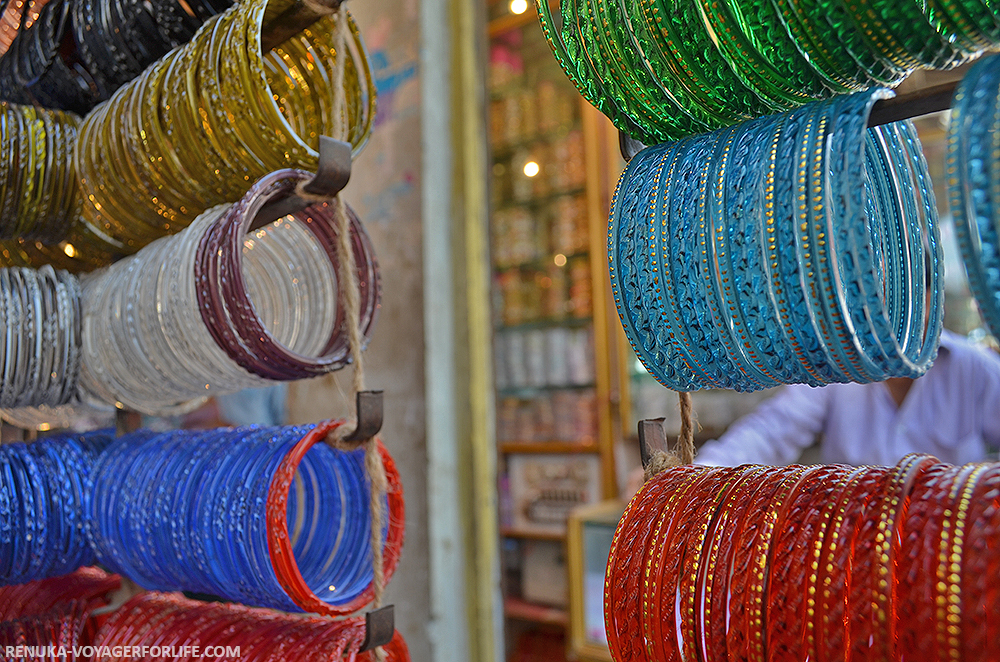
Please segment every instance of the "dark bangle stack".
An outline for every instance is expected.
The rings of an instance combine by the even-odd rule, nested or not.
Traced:
[[[6,52],[20,31],[28,28],[37,20],[43,7],[50,0],[0,0],[0,56]]]
[[[17,33],[6,50],[1,47],[11,36],[13,15],[5,11],[6,22],[0,28],[0,60],[0,100],[67,110],[85,114],[172,49],[188,41],[204,21],[228,7],[230,2],[218,0],[183,3],[178,0],[158,0],[151,2],[136,0],[53,0],[41,8],[36,21],[28,23],[30,12],[21,13]]]
[[[43,7],[37,21],[29,28],[20,31],[8,50],[0,60],[0,95],[5,101],[73,111],[79,114],[84,114],[106,97],[106,91],[100,88],[93,75],[81,65],[73,47],[70,25],[70,5],[64,0],[55,0]]]

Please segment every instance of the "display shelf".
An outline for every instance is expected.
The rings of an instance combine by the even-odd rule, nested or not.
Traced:
[[[593,320],[591,316],[583,317],[568,317],[557,319],[548,319],[509,325],[499,324],[495,327],[497,331],[526,331],[530,330],[569,327],[574,328],[586,327],[591,324]]]
[[[504,599],[504,613],[508,618],[535,623],[558,626],[564,628],[568,627],[569,617],[567,610],[528,602],[520,598],[507,595]]]
[[[497,389],[497,395],[502,398],[509,397],[520,399],[532,399],[543,394],[555,391],[567,391],[593,389],[596,385],[593,383],[586,383],[584,384],[575,384],[553,385],[522,387],[506,387]]]
[[[504,454],[550,454],[589,453],[599,453],[600,449],[595,441],[581,442],[553,441],[540,441],[536,442],[500,442],[499,447],[500,452]]]
[[[494,264],[494,272],[499,273],[511,271],[528,271],[537,272],[544,271],[553,266],[564,268],[567,262],[576,258],[585,258],[590,254],[585,251],[559,255],[562,255],[566,262],[560,265],[554,261],[555,254],[543,258],[539,258],[513,264]],[[569,317],[544,321],[550,325],[557,324],[575,323],[580,324],[591,320],[591,316],[577,318]],[[521,325],[511,325],[515,327],[525,326],[530,328],[533,323],[528,323]],[[512,328],[510,326],[500,328]]]
[[[615,496],[617,489],[613,447],[619,436],[613,422],[618,420],[617,338],[608,334],[617,315],[610,303],[606,271],[606,227],[610,196],[606,154],[617,148],[617,135],[599,113],[582,100],[554,60],[535,19],[534,7],[520,15],[505,15],[509,0],[487,2],[490,16],[488,89],[491,184],[490,200],[491,268],[494,290],[494,336],[497,455],[501,473],[500,536],[512,547],[511,574],[504,583],[505,615],[518,632],[531,625],[568,628],[569,613],[534,601],[559,603],[554,586],[541,586],[530,578],[555,576],[539,548],[559,546],[566,540],[563,510]]]
[[[511,527],[501,527],[500,532],[502,537],[532,540],[555,541],[560,541],[564,540],[566,536],[564,532],[537,531],[533,530],[518,529]]]
[[[585,194],[587,189],[579,187],[578,187],[547,193],[543,195],[530,197],[524,200],[511,200],[495,206],[493,211],[502,211],[518,207],[524,207],[535,208],[545,206],[562,197]]]
[[[554,130],[523,137],[522,139],[512,142],[501,142],[491,146],[491,155],[494,161],[512,156],[519,151],[528,150],[536,146],[552,143],[565,138],[574,130],[580,130],[579,121],[574,121]],[[504,100],[512,94],[501,92],[492,92],[490,100]]]

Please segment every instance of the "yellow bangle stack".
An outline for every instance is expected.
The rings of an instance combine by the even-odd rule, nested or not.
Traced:
[[[316,170],[319,135],[337,135],[342,120],[334,115],[338,61],[343,57],[347,137],[357,153],[369,135],[375,112],[375,89],[358,29],[346,11],[350,35],[346,54],[336,53],[337,19],[327,16],[266,54],[260,50],[262,26],[293,4],[292,0],[249,0],[206,22],[191,42],[170,52],[84,119],[73,157],[85,199],[78,239],[109,254],[130,254],[157,238],[181,230],[209,206],[239,199],[254,181],[272,171],[288,167]]]
[[[70,159],[80,120],[72,114],[0,102],[0,208],[0,239],[26,238],[58,243],[66,233],[70,219],[79,205],[75,176]]]

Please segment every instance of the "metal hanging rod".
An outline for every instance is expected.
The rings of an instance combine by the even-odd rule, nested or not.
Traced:
[[[280,14],[262,28],[261,43],[262,51],[266,53],[290,38],[301,32],[332,11],[337,11],[344,0],[311,0],[307,3],[300,0]]]
[[[260,38],[260,47],[265,53],[290,38],[301,32],[320,19],[339,9],[344,0],[311,0],[307,3],[300,0],[268,22],[261,31]]]
[[[868,127],[874,127],[901,120],[913,118],[932,113],[946,110],[950,108],[952,98],[959,82],[958,80],[929,87],[906,94],[901,94],[891,99],[880,100],[875,103],[869,116]]]
[[[873,106],[868,121],[868,126],[873,127],[950,109],[952,97],[959,82],[958,80],[899,95],[891,99],[878,100]],[[644,144],[619,131],[619,145],[622,156],[627,161],[644,148]]]
[[[323,197],[332,198],[344,188],[350,179],[352,162],[352,147],[349,143],[321,135],[319,141],[319,163],[316,175],[302,187],[305,192]],[[313,203],[293,194],[286,197],[266,204],[257,214],[250,227],[251,231],[257,229],[286,215],[303,210]]]

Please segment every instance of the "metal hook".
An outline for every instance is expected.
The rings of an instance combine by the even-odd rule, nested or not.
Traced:
[[[352,147],[350,143],[334,139],[328,136],[320,136],[319,149],[319,162],[316,175],[302,187],[305,192],[319,197],[334,198],[350,181],[352,160]],[[250,230],[258,229],[286,215],[301,211],[315,202],[304,199],[293,193],[287,197],[267,203],[260,209],[251,225]]]
[[[115,413],[116,438],[140,429],[142,425],[142,414],[122,407],[117,407]]]
[[[383,390],[367,390],[356,393],[357,426],[354,431],[345,437],[342,441],[357,443],[363,442],[375,436],[381,429],[383,422]]]
[[[365,616],[366,626],[365,638],[358,652],[363,652],[390,643],[395,633],[394,624],[394,605],[387,605],[373,611],[367,612]]]
[[[623,131],[619,131],[619,145],[621,154],[624,160],[628,162],[639,152],[647,146],[643,143],[631,137]]]
[[[668,452],[669,448],[667,438],[667,433],[664,424],[665,418],[661,418],[640,420],[638,424],[638,434],[641,460],[643,467],[647,467],[651,459],[656,451]]]
[[[339,9],[344,0],[315,0],[309,3],[296,2],[291,6],[265,25],[261,33],[261,49],[265,54],[288,39],[298,34],[320,19]],[[316,11],[322,7],[326,7],[329,11]]]

